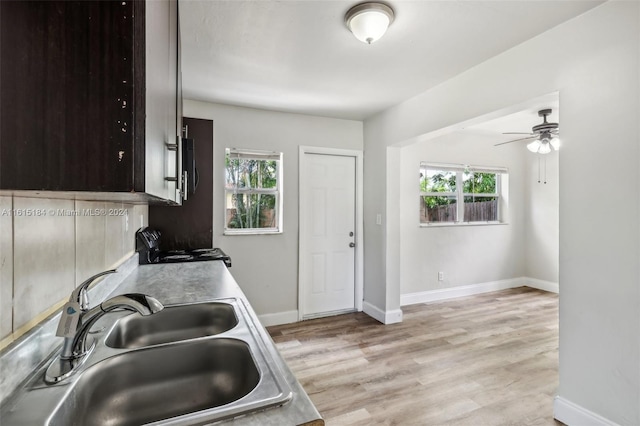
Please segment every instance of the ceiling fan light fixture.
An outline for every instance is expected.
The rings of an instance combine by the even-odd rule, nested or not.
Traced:
[[[537,154],[541,146],[541,144],[540,140],[537,139],[527,144],[527,149],[532,152]]]
[[[525,137],[505,142],[496,143],[495,146],[507,144],[515,142],[534,139],[534,140],[526,145],[528,150],[533,153],[544,154],[548,154],[553,150],[557,151],[560,147],[560,141],[558,137],[559,129],[559,124],[548,122],[547,118],[552,112],[551,108],[538,111],[538,116],[543,117],[543,123],[533,126],[530,133],[514,132],[508,132],[502,134],[526,134],[531,136]]]
[[[394,19],[394,11],[388,6],[382,3],[374,2],[368,2],[359,4],[351,8],[345,16],[345,24],[358,40],[368,44],[372,44],[383,36]]]
[[[551,152],[551,146],[549,142],[545,142],[547,143],[541,143],[539,148],[538,151],[539,154],[547,154]]]

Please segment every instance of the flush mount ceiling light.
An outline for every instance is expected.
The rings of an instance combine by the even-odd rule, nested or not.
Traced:
[[[394,14],[393,9],[383,3],[373,2],[369,2],[359,4],[351,8],[347,13],[345,17],[345,24],[358,40],[370,44],[376,41],[382,37],[394,19]]]

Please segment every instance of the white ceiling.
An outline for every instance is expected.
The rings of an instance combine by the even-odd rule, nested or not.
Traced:
[[[601,0],[439,1],[431,0],[413,1],[397,0],[388,2],[395,10],[396,18],[384,37],[370,46],[357,40],[345,27],[343,21],[345,12],[359,1],[327,1],[218,0],[206,1],[180,0],[183,93],[185,98],[234,105],[331,117],[361,120],[424,91],[492,57],[600,4]]]

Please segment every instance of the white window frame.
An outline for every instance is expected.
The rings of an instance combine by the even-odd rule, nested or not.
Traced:
[[[224,235],[244,235],[279,234],[283,233],[283,156],[282,152],[264,151],[247,149],[227,148],[225,152],[225,162],[228,157],[235,159],[272,160],[277,161],[276,166],[276,188],[240,188],[236,187],[228,189],[226,185],[226,163],[225,168],[224,192],[225,196],[224,207]],[[253,194],[274,195],[276,199],[275,204],[276,226],[269,228],[227,228],[227,213],[230,196],[236,194]]]
[[[419,183],[419,196],[421,200],[423,196],[442,197],[456,197],[456,221],[440,222],[420,222],[420,215],[418,215],[419,227],[460,226],[487,225],[499,225],[507,223],[508,189],[508,169],[504,167],[480,166],[475,166],[459,164],[420,162],[420,173],[426,174],[426,170],[451,171],[456,173],[456,192],[428,192],[422,191]],[[498,198],[498,220],[494,221],[466,221],[464,217],[464,197],[480,196],[493,197]],[[463,193],[463,174],[468,171],[482,173],[496,173],[496,192],[483,194]]]

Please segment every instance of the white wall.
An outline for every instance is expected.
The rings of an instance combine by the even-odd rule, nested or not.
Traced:
[[[563,153],[554,151],[544,156],[538,156],[525,150],[526,156],[526,166],[525,191],[526,197],[525,224],[526,258],[524,275],[527,277],[548,282],[554,284],[559,284],[559,178],[559,157]],[[590,184],[584,181],[581,188],[587,188]],[[538,183],[538,170],[540,166],[540,183]],[[545,169],[546,171],[546,185],[545,182]]]
[[[562,287],[560,302],[560,397],[619,424],[640,424],[640,272],[640,227],[638,223],[640,200],[639,104],[640,4],[635,1],[616,1],[606,3],[475,67],[444,83],[366,121],[364,130],[365,162],[365,301],[385,310],[397,310],[399,303],[389,295],[400,293],[399,281],[389,281],[386,272],[400,263],[399,254],[387,251],[387,242],[398,239],[399,227],[387,220],[384,227],[375,227],[375,212],[385,212],[394,208],[384,191],[388,178],[386,172],[387,148],[408,139],[501,110],[548,93],[560,91],[563,147],[559,160],[559,230],[559,281]],[[583,177],[597,166],[600,175],[623,176],[613,186],[608,179],[593,180],[589,191],[580,191]],[[611,211],[608,203],[593,203],[593,194],[607,194],[616,201],[617,219],[604,221]]]
[[[495,138],[483,135],[455,132],[430,140],[421,142],[402,148],[400,189],[401,197],[401,290],[402,295],[446,288],[517,278],[524,275],[525,246],[524,231],[526,174],[524,166],[526,149],[522,145],[512,144],[494,148]],[[421,161],[501,167],[506,167],[509,171],[508,216],[506,224],[495,225],[424,227],[419,227],[419,187],[418,182],[419,168]],[[439,282],[437,274],[441,270],[444,274],[444,280]]]
[[[291,321],[297,320],[298,287],[298,149],[299,145],[363,150],[362,122],[269,111],[186,100],[184,104],[184,116],[214,120],[214,210],[213,237],[214,245],[221,248],[231,256],[233,264],[231,272],[259,315],[275,314]],[[283,152],[284,176],[284,207],[283,212],[284,232],[278,235],[224,236],[224,149],[229,147],[268,150]]]

